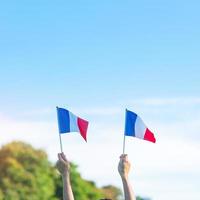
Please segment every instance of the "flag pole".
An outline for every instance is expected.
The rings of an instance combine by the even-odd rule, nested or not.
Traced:
[[[61,154],[63,152],[63,148],[62,143],[61,134],[59,132],[59,138],[60,142]]]
[[[58,126],[59,138],[60,144],[61,154],[63,152],[63,148],[61,135],[59,125],[59,120],[58,111],[58,107],[56,107],[57,111],[57,116]]]
[[[123,147],[123,154],[125,154],[125,138],[126,138],[124,133]]]
[[[125,127],[124,131],[125,129],[124,133],[123,146],[123,154],[125,154],[125,149],[126,135],[126,124],[127,114],[127,110],[126,108],[125,115]]]

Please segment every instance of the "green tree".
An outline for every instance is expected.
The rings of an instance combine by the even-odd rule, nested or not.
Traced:
[[[121,190],[117,187],[112,185],[108,185],[103,187],[102,186],[102,190],[104,194],[104,197],[110,199],[114,200],[118,200],[122,199],[122,194]]]
[[[45,152],[41,150],[35,149],[30,145],[22,142],[13,142],[3,146],[0,150],[0,200],[55,200],[62,199],[62,182],[61,177],[58,173],[54,165],[48,161],[48,158]],[[71,163],[71,182],[74,195],[76,200],[97,200],[103,198],[109,198],[113,200],[121,200],[121,193],[120,189],[114,186],[110,185],[106,186],[102,188],[98,188],[93,181],[84,180],[78,170],[75,164]],[[137,200],[143,200],[142,198],[138,197]]]
[[[10,200],[28,200],[26,199],[35,200],[41,199],[46,200],[53,200],[58,199],[55,195],[56,186],[52,177],[56,177],[56,171],[48,161],[47,156],[45,152],[40,150],[36,150],[29,145],[21,142],[13,142],[6,145],[1,148],[0,153],[0,195],[1,199]]]
[[[148,198],[143,198],[139,196],[135,199],[138,200],[151,200]]]
[[[31,146],[22,142],[13,142],[4,146],[0,150],[0,200],[53,200],[62,199],[62,182],[61,178],[56,169],[48,160],[46,153],[44,151],[35,149]],[[76,200],[96,200],[102,198],[103,194],[101,189],[97,188],[94,182],[85,180],[81,176],[77,170],[77,166],[72,163],[71,166],[71,181],[74,195]]]
[[[77,167],[75,164],[71,163],[70,172],[71,183],[74,196],[76,200],[97,200],[103,197],[103,193],[101,189],[97,188],[94,182],[86,180],[83,179],[77,169]],[[61,177],[60,177],[55,180],[57,186],[57,190],[56,193],[57,195],[61,200],[62,196],[62,182]]]

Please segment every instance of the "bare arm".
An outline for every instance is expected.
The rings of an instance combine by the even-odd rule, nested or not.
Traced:
[[[135,196],[133,192],[132,187],[129,181],[128,175],[130,170],[130,162],[129,162],[126,154],[122,154],[120,157],[120,160],[118,166],[118,170],[122,180],[124,192],[125,198],[125,200],[136,200]]]
[[[64,154],[65,153],[59,153],[58,156],[58,160],[56,164],[57,168],[61,174],[63,182],[63,200],[74,200],[74,198],[71,186],[70,179],[70,164],[68,160],[66,158]]]

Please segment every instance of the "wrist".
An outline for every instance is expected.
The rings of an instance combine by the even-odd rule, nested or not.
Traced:
[[[128,175],[126,176],[121,176],[122,181],[128,181]]]
[[[63,171],[61,175],[63,178],[69,177],[70,175],[69,171],[65,170],[67,171]]]

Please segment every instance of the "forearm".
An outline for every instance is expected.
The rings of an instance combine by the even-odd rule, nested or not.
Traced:
[[[122,180],[124,191],[125,200],[136,200],[133,190],[129,181],[128,178],[122,178]]]
[[[70,175],[68,174],[64,174],[66,175],[62,175],[63,185],[63,200],[74,200],[74,198],[70,182]]]

